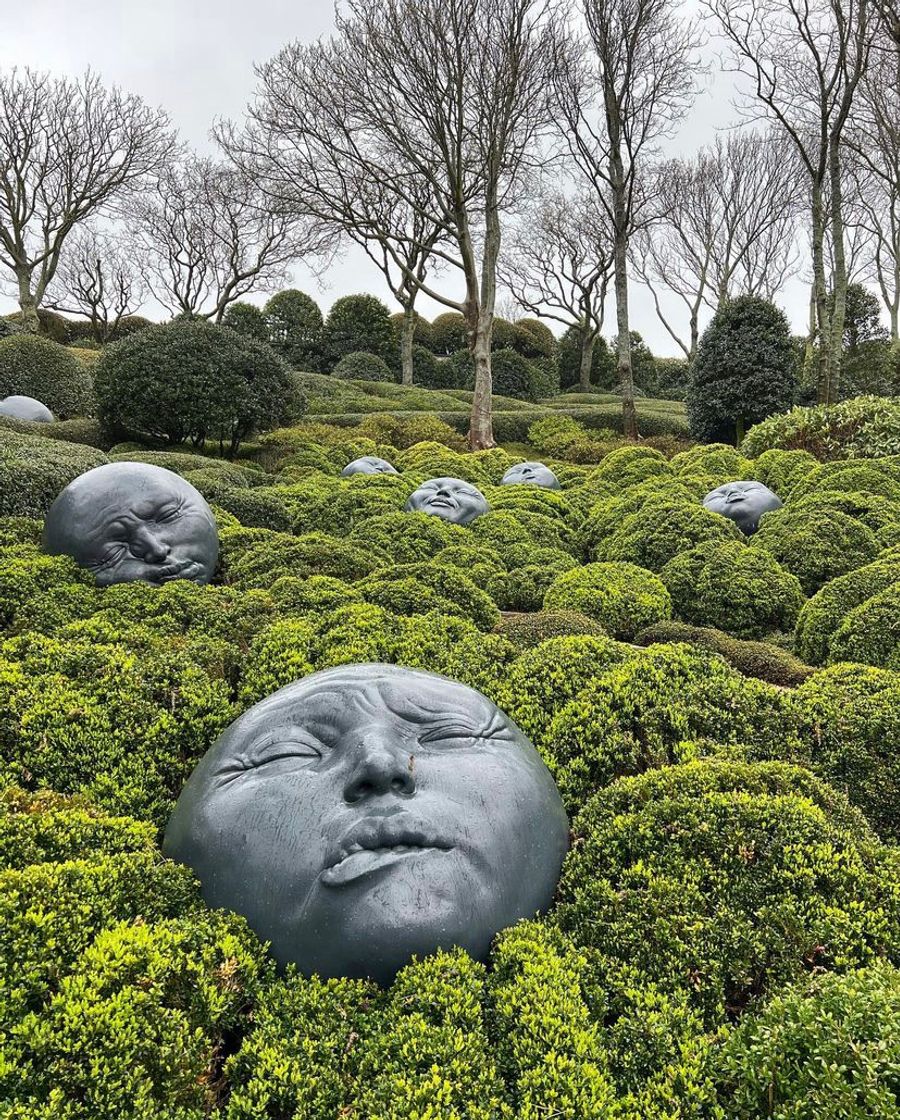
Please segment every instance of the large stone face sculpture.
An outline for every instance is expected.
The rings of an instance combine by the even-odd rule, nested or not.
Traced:
[[[0,400],[0,415],[6,416],[17,419],[35,422],[52,422],[54,417],[51,411],[40,401],[32,397],[23,395],[12,395]]]
[[[462,479],[444,477],[427,480],[410,496],[405,507],[406,512],[423,512],[440,517],[447,521],[461,525],[467,525],[483,514],[489,512],[489,506],[484,496],[478,488]]]
[[[218,536],[214,515],[200,493],[182,477],[162,467],[134,462],[116,462],[97,467],[76,478],[57,497],[44,520],[43,545],[48,553],[70,555],[83,567],[93,572],[99,585],[136,581],[160,583],[178,578],[206,584],[214,574],[218,553]]]
[[[207,903],[242,913],[281,965],[294,961],[305,974],[365,977],[387,984],[411,957],[458,945],[483,961],[496,932],[551,905],[568,841],[568,821],[551,774],[521,730],[488,699],[471,688],[431,673],[377,663],[323,670],[279,690],[236,719],[202,759],[182,791],[165,833],[164,852],[196,871]]]
[[[551,489],[560,489],[560,483],[552,470],[541,462],[534,461],[521,463],[509,468],[502,477],[501,485],[518,484],[529,484]]]
[[[760,519],[764,513],[781,508],[783,503],[769,488],[757,481],[736,481],[721,486],[708,493],[703,500],[703,505],[706,509],[726,517],[735,522],[744,534],[748,536],[754,534],[758,529]]]
[[[363,474],[370,475],[387,473],[392,474],[398,473],[392,464],[386,460],[375,456],[364,456],[351,461],[341,472],[341,477],[349,477],[356,474]]]

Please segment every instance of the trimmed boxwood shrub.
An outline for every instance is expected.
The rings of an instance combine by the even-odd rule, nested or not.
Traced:
[[[533,562],[517,566],[509,552],[506,556],[510,564],[509,570],[495,573],[488,580],[486,590],[501,611],[536,611],[541,609],[547,592],[561,574],[578,568],[577,561],[567,552],[557,549],[538,549],[534,550]]]
[[[785,501],[795,486],[818,466],[818,461],[808,452],[800,450],[787,451],[780,449],[772,449],[762,453],[759,457],[751,461],[751,477],[763,483]]]
[[[94,415],[94,397],[91,376],[85,367],[63,346],[46,338],[31,335],[21,334],[0,339],[0,400],[9,395],[26,395],[38,399],[48,407],[58,420]]]
[[[455,615],[470,619],[481,629],[486,631],[492,629],[499,620],[499,613],[487,594],[481,590],[458,569],[423,563],[398,564],[375,572],[356,583],[356,589],[366,601],[403,616],[434,612]]]
[[[718,443],[699,444],[675,455],[670,459],[670,466],[678,475],[710,475],[720,477],[724,480],[739,480],[748,478],[753,465],[736,448],[728,444]]]
[[[374,295],[362,294],[342,297],[332,305],[322,331],[322,346],[327,366],[333,369],[346,356],[358,352],[367,352],[387,363],[395,363],[398,357],[395,331],[387,306]]]
[[[765,1115],[773,1120],[894,1120],[900,1110],[900,971],[888,962],[875,962],[870,966],[839,975],[823,974],[775,996],[758,1014],[748,1015],[726,1043],[716,1069],[721,1100],[728,1102],[729,1116],[736,1120],[754,1120]]]
[[[467,347],[467,329],[464,317],[459,312],[444,312],[436,317],[431,324],[431,341],[434,351],[437,355],[448,356]]]
[[[263,309],[268,329],[268,340],[273,349],[294,369],[314,372],[320,370],[323,364],[322,343],[323,316],[317,304],[309,295],[295,289],[288,289],[277,293],[270,298]]]
[[[189,439],[200,448],[208,439],[226,447],[232,456],[254,429],[273,427],[287,420],[291,411],[298,415],[299,404],[288,367],[271,348],[223,327],[192,319],[153,327],[106,347],[96,368],[96,390],[102,423],[133,438],[163,438],[174,444]]]
[[[751,549],[739,541],[711,541],[679,554],[663,568],[660,577],[671,595],[675,613],[683,620],[697,625],[714,627],[742,638],[760,637],[772,631],[791,631],[805,599],[799,580],[782,568],[774,557],[760,550]]]
[[[573,822],[574,842],[562,873],[557,921],[579,944],[593,948],[599,969],[625,964],[667,991],[681,991],[711,1025],[738,1014],[785,983],[803,978],[813,969],[845,970],[900,953],[900,886],[897,851],[878,846],[858,813],[840,795],[804,769],[779,763],[741,764],[708,760],[654,770],[634,778],[621,779],[597,794]]]
[[[425,513],[410,513],[397,511],[367,518],[359,523],[346,539],[357,547],[374,549],[397,564],[417,563],[431,559],[444,549],[454,545],[471,544],[471,539],[462,527]]]
[[[845,792],[851,802],[859,807],[880,835],[895,843],[900,839],[900,674],[863,665],[841,664],[818,672],[795,691],[792,701],[800,721],[800,734],[807,746],[811,763],[824,778]]]
[[[650,627],[636,635],[635,642],[644,646],[662,643],[686,643],[718,654],[743,675],[786,687],[798,685],[816,671],[787,651],[767,642],[741,640],[715,628],[693,626],[679,621],[667,621]]]
[[[221,324],[233,330],[237,333],[263,343],[270,343],[269,327],[265,314],[260,308],[247,302],[238,301],[229,305],[222,318]]]
[[[225,577],[227,582],[243,589],[257,588],[268,589],[279,578],[286,576],[304,577],[314,575],[327,575],[350,581],[363,577],[385,563],[387,558],[374,548],[357,546],[324,533],[311,533],[298,537],[266,530],[254,530],[262,535],[232,560],[225,563]]]
[[[823,463],[808,472],[791,487],[791,504],[803,498],[812,498],[822,493],[867,494],[890,498],[895,501],[900,499],[900,473],[896,459],[866,459]]]
[[[765,515],[761,520],[759,529],[753,538],[751,547],[768,552],[789,572],[798,578],[805,594],[812,595],[831,579],[863,566],[875,559],[881,549],[875,533],[860,521],[850,515],[830,510],[796,510],[787,506]]]
[[[19,516],[42,518],[61,490],[78,476],[109,461],[99,449],[6,430],[0,428],[0,517]]]
[[[395,380],[394,376],[385,361],[377,355],[363,351],[354,351],[341,358],[334,367],[331,375],[339,379],[389,382]]]
[[[510,641],[520,651],[528,650],[551,638],[580,635],[604,637],[605,632],[602,626],[592,618],[574,611],[553,611],[542,610],[529,613],[512,613],[504,615],[496,630]]]
[[[573,611],[585,614],[600,624],[613,638],[630,641],[640,629],[671,617],[672,603],[663,581],[646,570],[629,563],[594,563],[563,573],[550,586],[544,598],[544,609],[550,611]]]
[[[654,477],[671,478],[673,474],[672,468],[661,452],[656,449],[630,445],[618,448],[605,455],[600,465],[589,474],[586,485],[590,486],[599,483],[611,483],[618,492]]]

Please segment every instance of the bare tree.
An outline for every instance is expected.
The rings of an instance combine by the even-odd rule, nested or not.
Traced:
[[[0,263],[14,275],[24,328],[36,334],[39,328],[38,310],[57,269],[65,242],[74,227],[116,201],[159,169],[173,149],[176,140],[164,112],[147,107],[141,99],[103,86],[97,76],[89,72],[79,79],[58,79],[29,70],[13,70],[0,75]]]
[[[868,0],[704,0],[708,9],[717,17],[725,38],[730,45],[733,69],[750,77],[756,112],[778,124],[793,144],[809,181],[812,254],[819,344],[818,399],[826,403],[836,398],[840,370],[847,284],[842,171],[843,138],[856,92],[868,62],[875,23]],[[834,259],[831,300],[826,272],[826,223],[830,226]],[[826,213],[826,190],[831,196]]]
[[[900,48],[900,0],[875,0],[876,8],[886,31],[898,48]]]
[[[636,239],[632,256],[636,274],[651,292],[659,320],[690,362],[698,346],[700,313],[704,305],[714,311],[722,301],[740,294],[773,299],[798,261],[794,237],[800,194],[789,156],[781,139],[769,134],[738,132],[717,138],[713,146],[701,149],[692,160],[667,160],[658,167],[656,192],[660,217]],[[661,305],[660,287],[676,295],[687,313],[688,331],[686,338],[673,324]]]
[[[273,290],[285,281],[290,263],[301,256],[322,254],[330,243],[326,233],[295,215],[286,215],[270,208],[254,182],[236,167],[206,158],[191,157],[166,169],[158,179],[154,190],[141,196],[132,209],[134,242],[147,274],[148,283],[156,299],[174,315],[205,318],[219,323],[229,305],[252,291]]]
[[[499,274],[502,283],[512,294],[517,304],[534,315],[580,330],[581,345],[579,383],[583,390],[589,390],[594,349],[603,325],[605,300],[613,265],[612,237],[607,208],[599,205],[593,191],[570,197],[556,190],[544,194],[523,214],[500,261]]]
[[[147,293],[141,270],[130,249],[127,238],[120,231],[101,233],[87,225],[76,230],[66,243],[56,275],[46,294],[46,304],[55,310],[86,317],[90,321],[93,339],[103,345],[115,336],[122,319],[137,312],[145,301]]]
[[[526,175],[539,159],[538,136],[546,118],[546,91],[550,62],[543,17],[545,0],[352,0],[338,13],[336,40],[316,47],[289,46],[261,71],[261,98],[250,114],[273,148],[309,134],[306,123],[298,119],[306,107],[305,73],[312,53],[327,60],[327,96],[335,99],[327,141],[338,150],[324,165],[324,176],[340,176],[350,167],[352,176],[329,187],[346,207],[345,229],[355,228],[365,240],[374,241],[389,267],[412,290],[423,292],[464,315],[476,372],[469,437],[472,447],[492,447],[490,344],[496,294],[496,270],[501,241],[501,217],[514,201]],[[464,295],[455,299],[431,285],[423,266],[429,256],[452,270],[461,281]],[[380,202],[373,212],[371,185],[378,184]]]
[[[696,66],[691,64],[699,41],[693,27],[679,18],[677,0],[583,0],[587,39],[563,30],[557,38],[554,59],[554,94],[563,141],[574,164],[609,214],[612,229],[617,328],[618,375],[623,395],[623,425],[626,436],[635,439],[638,433],[634,398],[628,301],[628,251],[631,238],[646,218],[646,169],[656,144],[685,113],[693,97]]]

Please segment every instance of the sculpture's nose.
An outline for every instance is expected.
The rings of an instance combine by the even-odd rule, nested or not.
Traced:
[[[355,803],[367,797],[392,792],[409,796],[415,792],[414,757],[403,747],[398,745],[387,728],[371,728],[362,734],[353,753],[353,763],[344,787],[344,799],[349,803]]]
[[[168,556],[170,551],[169,545],[155,533],[145,524],[141,524],[134,531],[131,538],[130,547],[134,555],[148,563],[158,564],[164,562]]]

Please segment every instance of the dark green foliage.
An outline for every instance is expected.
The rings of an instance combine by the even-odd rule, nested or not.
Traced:
[[[625,963],[669,991],[682,991],[711,1024],[736,1014],[783,983],[802,978],[813,968],[845,970],[900,951],[897,922],[900,904],[897,852],[879,847],[842,798],[803,769],[772,763],[754,765],[708,761],[658,770],[618,782],[597,794],[574,822],[575,842],[564,868],[558,917],[561,926],[611,967]]]
[[[327,367],[333,370],[345,356],[359,352],[365,352],[374,355],[389,364],[396,362],[396,337],[388,309],[380,299],[371,295],[352,295],[338,299],[332,306],[325,323],[322,334],[322,346]]]
[[[841,664],[817,673],[796,690],[793,699],[800,721],[800,732],[809,749],[811,763],[824,778],[846,793],[850,801],[859,807],[881,836],[895,844],[900,838],[900,677],[897,673],[861,665]]]
[[[630,334],[632,372],[634,387],[647,395],[655,395],[657,384],[656,361],[649,347],[644,341],[640,333],[632,330]],[[611,341],[610,349],[613,360],[617,363],[618,345],[618,337],[614,337]],[[615,380],[618,384],[618,372],[616,368]]]
[[[97,449],[61,441],[45,439],[39,436],[0,429],[0,516],[43,517],[58,494],[72,480],[87,471],[108,461],[106,456]]]
[[[701,338],[691,372],[686,399],[692,436],[705,441],[740,442],[746,430],[774,413],[782,412],[792,405],[796,372],[789,327],[784,314],[773,305],[757,297],[744,296],[722,304]],[[753,455],[763,448],[754,451],[746,450],[744,454]]]
[[[230,328],[239,334],[263,343],[270,342],[269,325],[265,315],[261,309],[250,303],[238,301],[229,305],[222,318],[221,325]]]
[[[137,437],[163,438],[174,444],[189,439],[198,447],[208,440],[224,444],[233,456],[253,429],[272,427],[286,419],[293,400],[293,387],[287,366],[269,347],[227,329],[199,321],[177,321],[163,326],[149,328],[106,348],[96,369],[96,388],[101,418],[107,426]]]
[[[577,568],[577,562],[571,554],[559,548],[531,548],[526,547],[510,550],[504,556],[509,570],[494,573],[487,581],[486,590],[499,608],[503,611],[539,611],[544,603],[546,594],[560,576]],[[515,552],[521,552],[521,557],[516,557]]]
[[[721,1098],[729,1103],[729,1116],[736,1120],[755,1120],[763,1116],[776,1120],[894,1120],[900,1110],[900,971],[888,963],[879,962],[843,975],[822,975],[774,997],[759,1014],[748,1016],[728,1041],[718,1065]]]
[[[648,571],[628,563],[587,564],[560,575],[549,588],[544,599],[544,609],[551,611],[573,611],[585,614],[600,624],[612,637],[622,640],[631,640],[639,630],[670,617],[672,608],[670,596],[661,580]]]
[[[84,366],[62,346],[48,338],[22,334],[0,339],[0,399],[10,395],[24,395],[34,397],[46,405],[58,420],[91,415],[94,411],[94,393],[90,375]]]
[[[414,347],[426,349],[429,353],[433,353],[433,333],[432,324],[417,312],[413,312],[415,324],[413,337]],[[399,353],[401,343],[401,334],[406,315],[401,311],[390,316],[395,334],[395,345]]]
[[[268,326],[268,341],[272,347],[292,368],[305,371],[319,371],[323,363],[322,345],[323,316],[316,302],[307,294],[294,289],[288,289],[275,294],[269,300],[263,310]]]
[[[444,364],[439,361],[432,352],[423,345],[416,345],[413,350],[413,383],[427,388],[437,389],[453,387],[447,381]]]
[[[755,457],[770,449],[805,450],[821,461],[893,455],[900,453],[900,406],[893,400],[876,396],[862,396],[834,404],[795,408],[782,416],[774,416],[753,428],[742,451],[749,457]]]
[[[785,450],[774,448],[764,452],[756,459],[752,461],[752,477],[760,481],[778,495],[783,501],[788,498],[794,485],[798,483],[818,466],[818,461],[808,452],[800,450]]]
[[[784,570],[772,556],[760,550],[752,549],[737,541],[711,541],[681,553],[670,561],[661,572],[661,579],[671,595],[675,614],[686,622],[723,630],[742,638],[760,637],[772,631],[791,631],[805,598],[798,579]]]
[[[794,510],[790,505],[763,516],[758,532],[754,535],[752,548],[767,551],[789,572],[797,577],[805,593],[810,596],[830,580],[862,566],[875,559],[880,549],[875,533],[855,517],[837,511],[823,510]]]
[[[431,323],[431,344],[434,350],[435,354],[447,357],[461,350],[466,350],[468,345],[467,336],[467,329],[464,317],[460,314],[455,312],[448,312],[438,315]]]
[[[516,346],[526,357],[531,358],[543,357],[550,358],[555,356],[557,349],[557,340],[551,328],[541,320],[536,318],[525,317],[515,321],[514,325],[517,329],[517,339]],[[528,338],[523,336],[522,331],[527,332]]]
[[[558,362],[561,388],[564,390],[579,386],[581,357],[581,329],[573,325],[565,331],[558,343]],[[599,389],[611,389],[616,383],[616,368],[615,357],[604,338],[598,337],[595,343],[592,355],[590,383]]]
[[[361,351],[354,351],[343,356],[332,369],[332,376],[342,379],[390,382],[395,380],[394,376],[385,361],[380,357],[372,353]]]
[[[699,627],[676,621],[668,621],[650,627],[636,635],[635,642],[647,646],[659,643],[686,643],[718,654],[745,676],[752,677],[774,684],[790,687],[803,683],[815,670],[785,650],[767,642],[741,640],[714,628]]]

